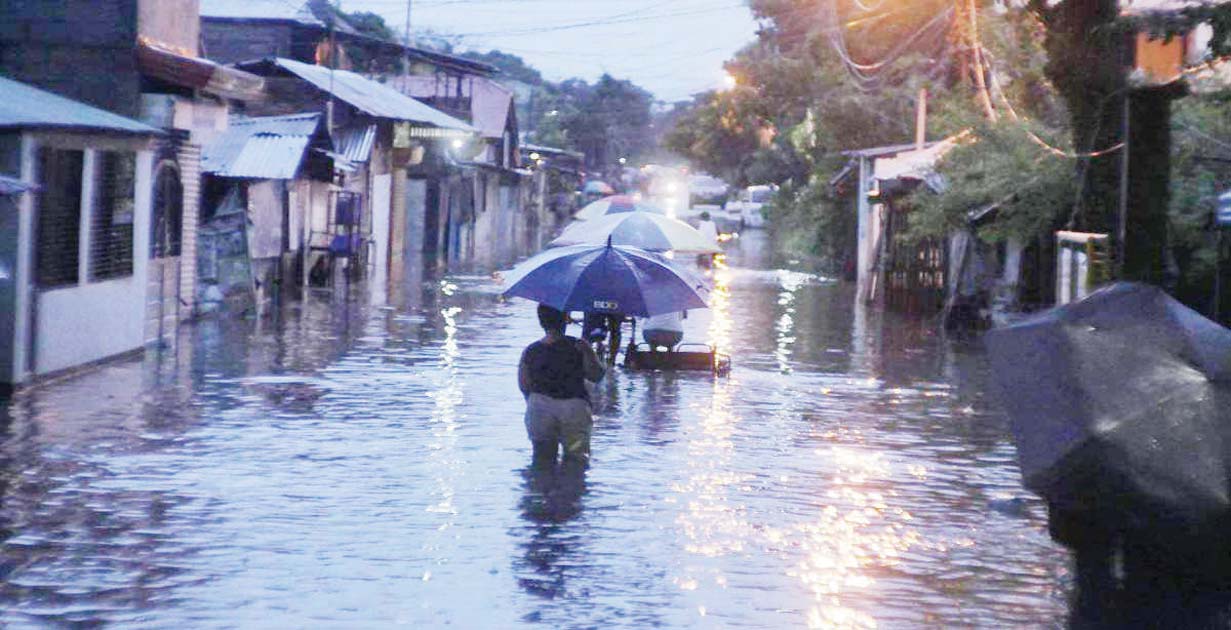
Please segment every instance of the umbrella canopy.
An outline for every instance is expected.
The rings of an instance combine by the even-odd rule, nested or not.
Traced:
[[[1231,470],[1231,332],[1175,301],[1156,287],[1123,282],[1098,291],[1080,302],[1058,308],[1014,326],[990,332],[987,338],[996,383],[1010,416],[1025,485],[1057,504],[1134,515],[1161,514],[1190,523],[1231,515],[1231,489],[1226,471]]]
[[[637,248],[608,245],[561,247],[544,252],[522,263],[506,275],[507,288],[504,292],[505,297],[521,297],[567,311],[647,316],[707,307],[704,295],[708,293],[708,288],[703,280],[660,256]]]
[[[616,195],[597,200],[585,206],[574,215],[574,219],[581,221],[593,220],[606,215],[641,211],[649,213],[663,214],[662,210],[653,206],[639,202],[631,196],[621,195]]]
[[[684,222],[662,215],[639,212],[629,212],[608,215],[594,220],[575,223],[566,228],[560,236],[552,242],[551,246],[582,245],[602,245],[610,239],[613,244],[631,246],[652,251],[670,251],[699,254],[718,253],[722,251],[716,241]]]
[[[598,180],[593,180],[586,182],[583,188],[583,193],[610,195],[615,192],[611,186],[605,182]]]

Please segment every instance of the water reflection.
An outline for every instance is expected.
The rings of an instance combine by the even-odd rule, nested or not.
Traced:
[[[552,600],[567,594],[567,579],[570,569],[583,563],[579,547],[583,545],[584,533],[570,530],[565,526],[581,513],[586,489],[586,467],[576,462],[568,461],[557,464],[532,464],[523,471],[524,488],[520,506],[522,517],[526,520],[528,539],[523,543],[524,551],[518,573],[518,583],[523,590],[536,597]]]
[[[166,627],[749,627],[1040,627],[1063,621],[1068,580],[1066,555],[1048,541],[1042,506],[1023,494],[1004,420],[984,397],[986,368],[977,349],[937,337],[925,326],[853,312],[851,291],[772,260],[758,232],[731,243],[731,265],[714,268],[713,311],[690,313],[685,337],[711,343],[735,358],[732,374],[614,372],[596,396],[595,464],[588,472],[531,468],[514,372],[520,350],[539,334],[532,307],[498,301],[498,289],[485,274],[429,277],[424,291],[392,290],[384,307],[378,298],[316,296],[267,322],[215,319],[188,328],[178,354],[114,365],[23,394],[0,408],[0,625],[18,628],[54,625]]]

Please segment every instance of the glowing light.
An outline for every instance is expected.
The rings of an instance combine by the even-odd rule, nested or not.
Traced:
[[[675,182],[671,182],[666,185],[667,192],[673,194],[678,191],[678,186]]]
[[[540,154],[536,152],[532,152],[530,155],[530,159],[535,161],[537,162],[541,160],[541,156]]]
[[[738,86],[738,81],[736,77],[728,73],[724,75],[723,80],[723,84],[726,89],[733,89]]]
[[[617,161],[622,165],[623,165],[627,163],[627,158],[622,157]]]
[[[464,141],[460,139],[454,139],[451,144],[453,149],[461,149],[464,145]]]

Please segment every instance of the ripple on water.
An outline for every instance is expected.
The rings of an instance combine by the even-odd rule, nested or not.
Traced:
[[[984,366],[977,354],[893,318],[859,319],[848,288],[814,275],[776,269],[740,269],[738,260],[755,258],[756,235],[740,239],[732,268],[715,270],[714,310],[689,315],[688,337],[714,342],[736,358],[731,377],[616,372],[596,390],[595,463],[588,472],[530,470],[514,369],[521,347],[540,334],[528,302],[503,302],[490,275],[453,276],[432,282],[403,309],[368,308],[361,302],[314,300],[275,322],[214,320],[189,328],[175,360],[115,365],[15,397],[3,411],[0,489],[0,623],[12,627],[111,623],[125,627],[582,627],[852,627],[1055,626],[1064,616],[1065,556],[1048,541],[1042,505],[1023,493],[1003,418],[983,403]]]

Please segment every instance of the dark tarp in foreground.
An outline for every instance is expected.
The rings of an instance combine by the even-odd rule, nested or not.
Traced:
[[[1049,311],[1022,323],[992,331],[987,337],[995,380],[1010,417],[1025,485],[1059,507],[1119,514],[1147,525],[1158,518],[1193,525],[1227,517],[1231,507],[1228,473],[1231,468],[1231,331],[1201,316],[1154,287],[1121,282],[1094,293],[1085,300]]]

